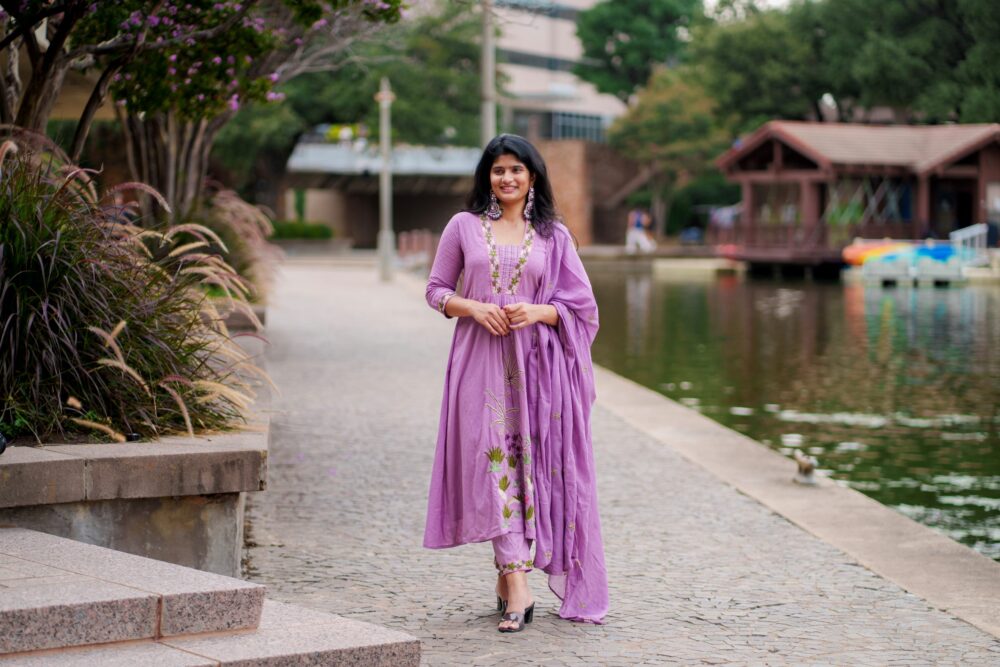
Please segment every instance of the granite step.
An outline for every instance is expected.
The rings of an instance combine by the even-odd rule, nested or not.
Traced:
[[[26,529],[0,527],[0,655],[35,650],[226,631],[255,629],[259,624],[266,587],[236,579],[124,553]]]
[[[204,667],[226,665],[245,667],[301,666],[418,667],[420,660],[420,643],[416,638],[401,632],[292,605],[265,600],[259,627],[255,630],[172,638],[0,656],[1,667],[126,667],[153,665],[160,667]]]

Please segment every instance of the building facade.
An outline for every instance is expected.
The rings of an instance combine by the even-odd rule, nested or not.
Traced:
[[[581,60],[583,50],[575,31],[578,13],[596,4],[599,0],[494,0],[493,20],[498,31],[496,50],[499,85],[500,131],[524,135],[538,147],[548,166],[559,211],[581,245],[622,241],[625,228],[624,192],[638,168],[603,144],[607,127],[627,109],[615,96],[598,93],[595,87],[572,74],[573,66]],[[374,146],[359,148],[313,135],[302,138],[289,160],[286,187],[305,191],[306,218],[331,225],[338,235],[353,239],[355,247],[374,247],[378,228],[378,175],[380,160]],[[454,211],[461,210],[481,148],[396,146],[393,157],[393,227],[398,231],[428,230],[439,234]],[[285,211],[291,211],[292,193],[286,194]]]
[[[616,97],[598,92],[594,86],[578,78],[571,72],[583,56],[582,46],[576,34],[576,18],[579,13],[597,4],[598,0],[494,0],[496,21],[500,34],[497,43],[497,67],[504,79],[503,94],[500,99],[502,128],[534,140],[576,139],[602,142],[610,123],[625,111],[625,105]]]

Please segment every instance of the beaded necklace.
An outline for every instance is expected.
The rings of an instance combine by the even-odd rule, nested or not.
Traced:
[[[527,261],[530,254],[534,236],[534,230],[530,222],[527,222],[519,256],[512,275],[509,287],[504,291],[501,281],[499,258],[491,224],[486,215],[482,214],[480,218],[482,223],[491,267],[491,281],[494,294],[507,294],[514,295],[521,278],[523,268]]]

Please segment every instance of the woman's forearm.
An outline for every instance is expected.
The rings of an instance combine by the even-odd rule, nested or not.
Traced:
[[[559,321],[559,317],[557,309],[552,304],[538,304],[539,314],[539,322],[552,326],[556,326]]]
[[[472,315],[474,307],[480,303],[474,300],[469,299],[455,295],[448,299],[445,306],[444,313],[450,317],[467,317]]]

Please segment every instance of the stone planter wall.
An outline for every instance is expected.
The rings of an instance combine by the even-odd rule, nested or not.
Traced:
[[[267,464],[267,429],[214,435],[202,438],[166,438],[161,441],[119,444],[53,445],[38,447],[10,447],[0,458],[0,524],[28,528],[100,546],[230,576],[240,576],[245,493],[265,489]]]

